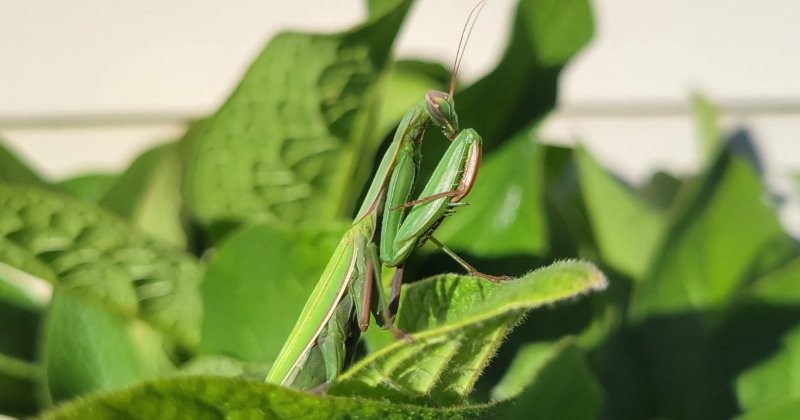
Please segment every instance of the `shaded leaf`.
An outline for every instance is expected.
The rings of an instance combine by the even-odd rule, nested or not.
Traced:
[[[271,362],[277,355],[344,231],[349,224],[333,224],[326,228],[287,229],[263,225],[247,228],[236,233],[224,241],[211,261],[201,288],[205,315],[202,322],[202,336],[199,351],[205,354],[226,354],[245,361]]]
[[[602,400],[600,385],[594,377],[580,349],[574,339],[567,338],[554,345],[536,344],[525,347],[520,351],[512,362],[507,374],[493,391],[493,400],[504,400],[516,397],[516,403],[503,414],[504,419],[530,419],[533,413],[535,418],[552,419],[587,419],[599,417]]]
[[[360,191],[358,187],[369,173],[359,158],[372,154],[377,147],[376,123],[377,87],[382,77],[394,37],[411,2],[398,0],[380,9],[383,13],[358,28],[342,34],[327,35],[283,33],[274,38],[254,62],[225,104],[208,120],[195,126],[186,136],[186,173],[184,189],[187,206],[202,223],[277,220],[287,224],[306,221],[325,222],[349,217]]]
[[[736,381],[736,391],[741,409],[745,412],[795,399],[800,399],[800,360],[797,360],[797,356],[800,352],[800,328],[796,328],[783,337],[782,346],[778,352],[766,360],[742,373]]]
[[[441,275],[407,286],[402,293],[397,323],[399,328],[411,334],[412,342],[398,341],[367,356],[337,378],[329,392],[335,394],[387,399],[398,402],[432,403],[442,405],[459,404],[471,390],[476,380],[508,331],[515,325],[528,310],[606,288],[605,278],[592,264],[566,260],[541,269],[513,281],[494,284],[479,278],[454,275]]]

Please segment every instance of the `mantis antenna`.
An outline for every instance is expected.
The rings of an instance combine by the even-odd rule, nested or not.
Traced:
[[[449,90],[449,96],[452,97],[454,92],[457,76],[466,48],[468,42],[474,26],[481,11],[488,0],[481,0],[471,11],[469,15],[462,31],[457,49],[455,60],[453,66],[453,70]]]

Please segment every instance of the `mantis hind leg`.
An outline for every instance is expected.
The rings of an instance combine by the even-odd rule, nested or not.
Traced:
[[[494,276],[483,273],[479,271],[450,249],[440,241],[431,235],[427,236],[431,242],[438,246],[444,252],[460,265],[467,271],[468,275],[478,277],[489,281],[493,283],[497,283],[504,281],[512,280],[514,278],[506,275],[498,276]]]

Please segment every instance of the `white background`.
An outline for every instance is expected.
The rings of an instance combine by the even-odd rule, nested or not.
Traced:
[[[160,142],[181,136],[186,120],[212,112],[222,103],[249,63],[272,35],[284,29],[326,31],[340,30],[359,22],[365,14],[361,0],[226,1],[175,0],[169,1],[35,0],[22,2],[0,0],[0,132],[14,150],[53,180],[88,170],[122,170],[138,152]],[[761,150],[772,191],[790,196],[779,212],[789,230],[800,234],[800,201],[788,174],[800,171],[800,53],[800,2],[793,0],[594,0],[596,35],[592,42],[569,67],[562,78],[559,110],[545,123],[545,134],[556,142],[584,142],[612,170],[634,182],[642,182],[653,170],[666,169],[681,174],[696,170],[698,158],[689,104],[690,92],[701,92],[723,108],[725,129],[747,128]],[[418,0],[401,34],[395,51],[401,57],[420,57],[450,63],[463,22],[475,1]],[[475,28],[462,71],[466,79],[475,79],[493,67],[502,52],[515,0],[490,0]]]

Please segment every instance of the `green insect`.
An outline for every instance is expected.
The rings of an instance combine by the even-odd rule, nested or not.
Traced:
[[[432,236],[438,225],[460,205],[475,181],[481,156],[481,137],[472,129],[460,130],[452,94],[459,62],[466,40],[462,34],[449,93],[429,91],[424,99],[405,114],[388,149],[383,157],[354,222],[338,245],[266,378],[266,382],[303,388],[311,388],[332,381],[341,371],[345,363],[347,339],[355,317],[359,330],[366,331],[371,313],[399,338],[410,339],[392,325],[402,281],[403,266],[412,251],[429,239],[458,261],[469,273],[493,281],[509,279],[482,274],[457,256]],[[425,130],[431,122],[441,128],[451,142],[417,200],[409,201],[421,158],[421,145]],[[380,282],[382,266],[396,267],[388,300]],[[300,371],[319,371],[323,369],[302,369],[311,362],[324,365],[324,376],[298,377]],[[473,10],[467,23],[479,12],[486,0],[482,0]],[[378,224],[380,235],[375,234]]]

